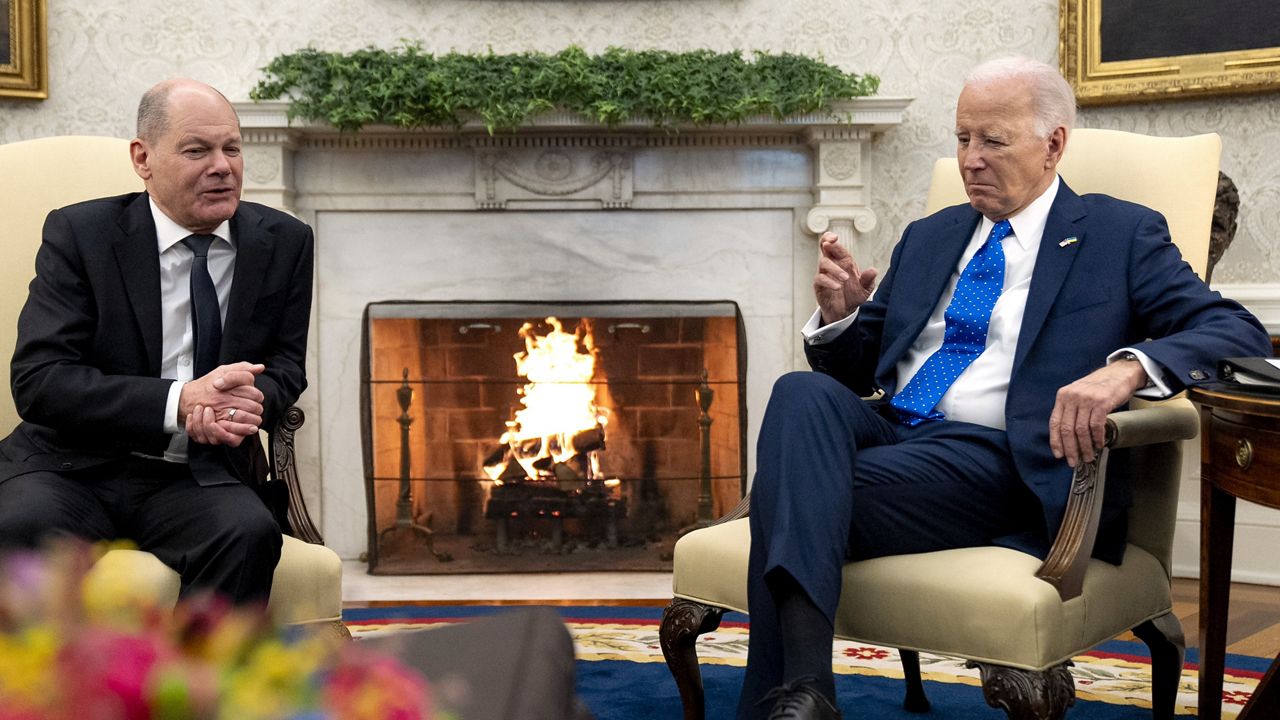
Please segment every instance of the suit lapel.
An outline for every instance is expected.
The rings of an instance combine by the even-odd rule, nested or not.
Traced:
[[[1086,214],[1083,202],[1063,181],[1048,216],[1033,272],[1015,354],[1012,371],[1015,376],[1025,356],[1036,339],[1072,265],[1081,247],[1087,240],[1084,229],[1079,222]]]
[[[877,376],[883,379],[892,377],[892,370],[922,331],[948,284],[980,218],[976,210],[959,207],[950,219],[945,218],[940,221],[936,230],[923,229],[932,234],[913,257],[900,259],[901,267],[894,280],[894,288],[901,288],[894,296],[886,320],[885,334],[889,342],[882,352]]]
[[[114,239],[113,247],[124,286],[146,349],[149,374],[158,376],[160,371],[163,337],[161,305],[159,258],[154,220],[151,214],[148,194],[140,193],[119,218],[120,234]]]
[[[236,257],[231,290],[224,327],[223,340],[220,352],[220,361],[244,359],[238,345],[238,336],[233,329],[247,326],[252,320],[252,314],[259,298],[266,269],[269,265],[272,252],[271,234],[261,227],[262,217],[250,207],[241,204],[232,220],[232,231],[236,244]]]

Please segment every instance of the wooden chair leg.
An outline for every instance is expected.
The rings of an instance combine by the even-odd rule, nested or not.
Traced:
[[[965,665],[980,669],[984,695],[989,705],[1004,710],[1009,720],[1060,720],[1075,701],[1074,682],[1068,669],[1070,662],[1041,671],[1031,671],[970,661]]]
[[[681,698],[685,720],[705,720],[705,694],[697,657],[696,642],[698,636],[714,630],[719,626],[724,613],[723,609],[679,598],[674,598],[665,610],[660,628],[660,644],[669,669],[676,682]]]
[[[1134,628],[1133,633],[1148,646],[1151,657],[1152,691],[1152,720],[1170,720],[1174,717],[1176,700],[1185,653],[1185,638],[1181,624],[1175,615],[1171,612],[1148,621]]]
[[[918,652],[913,650],[899,650],[900,659],[903,669],[906,687],[903,705],[904,709],[913,713],[920,713],[929,712],[931,705],[926,696],[923,686]]]

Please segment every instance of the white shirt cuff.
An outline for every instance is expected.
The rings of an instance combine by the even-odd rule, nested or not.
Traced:
[[[818,345],[833,341],[849,327],[857,317],[857,310],[841,320],[819,327],[822,320],[820,309],[817,309],[801,330],[806,344],[811,345]]]
[[[1163,377],[1163,370],[1144,353],[1133,348],[1126,347],[1118,350],[1109,355],[1107,359],[1108,364],[1117,360],[1121,354],[1131,353],[1136,357],[1146,373],[1151,384],[1135,392],[1135,396],[1147,399],[1155,400],[1167,398],[1175,394],[1165,383]]]
[[[180,425],[176,416],[178,408],[181,391],[185,384],[184,382],[174,381],[170,387],[166,403],[163,429],[165,433],[174,434],[184,430],[185,425]]]

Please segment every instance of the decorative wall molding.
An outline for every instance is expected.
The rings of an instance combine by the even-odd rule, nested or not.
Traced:
[[[1280,511],[1241,501],[1237,503],[1232,569],[1232,580],[1236,582],[1280,586],[1280,566],[1276,565],[1275,548],[1280,547]],[[1188,486],[1199,482],[1192,483],[1184,482],[1178,507],[1174,543],[1173,575],[1177,577],[1199,578],[1200,511],[1198,487],[1195,492],[1188,492]]]
[[[1212,288],[1226,297],[1231,298],[1242,304],[1259,319],[1270,334],[1274,336],[1280,336],[1280,283],[1262,284],[1247,284],[1213,283]]]

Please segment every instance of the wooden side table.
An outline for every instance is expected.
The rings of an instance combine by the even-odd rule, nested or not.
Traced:
[[[1188,398],[1200,406],[1202,431],[1201,508],[1199,674],[1199,720],[1220,720],[1236,502],[1239,498],[1280,509],[1280,395],[1264,395],[1217,388],[1190,388]],[[1237,720],[1269,720],[1280,717],[1280,659],[1278,655]]]

